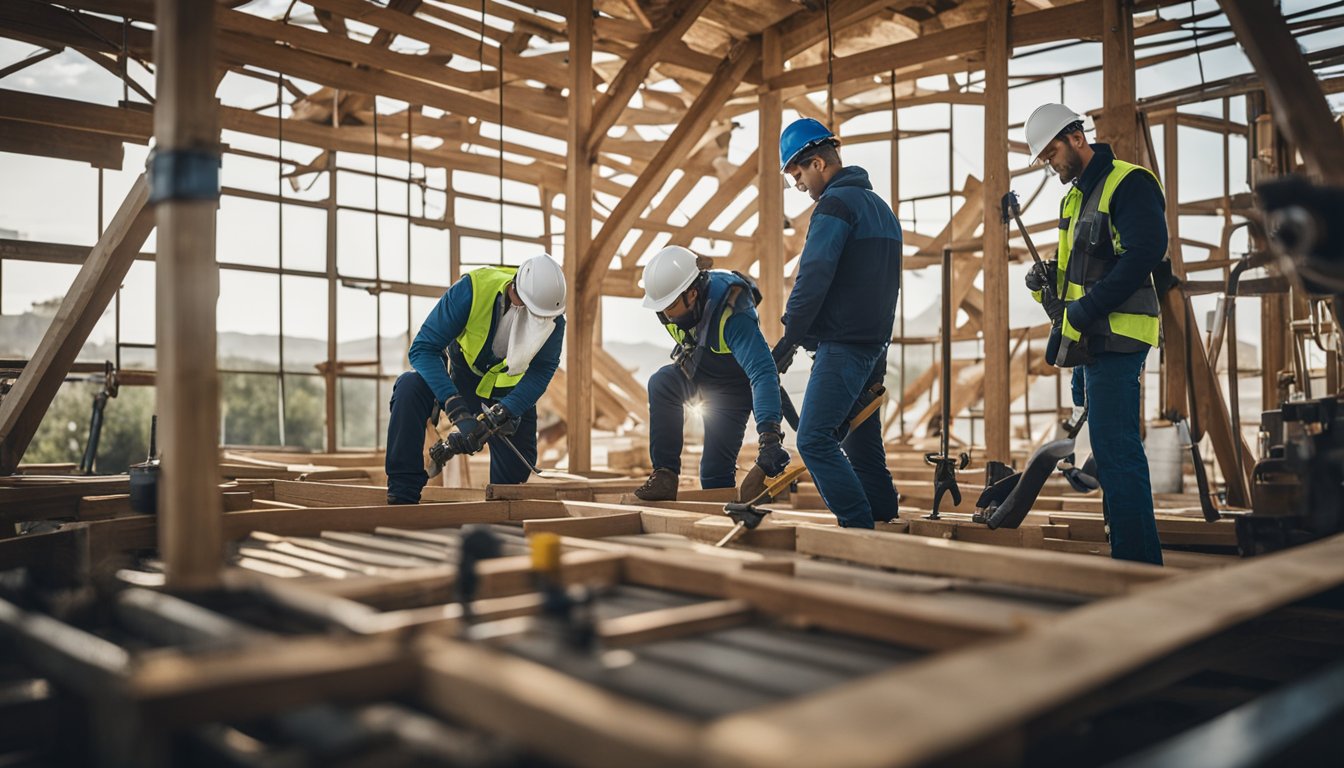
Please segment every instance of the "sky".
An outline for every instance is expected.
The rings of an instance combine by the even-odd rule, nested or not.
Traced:
[[[98,172],[85,164],[0,153],[0,221],[0,226],[28,239],[91,245],[99,236]],[[286,267],[321,271],[326,234],[321,211],[286,204],[281,225],[275,207],[230,197],[220,208],[217,249],[221,262],[278,266],[282,252]],[[325,338],[325,281],[315,277],[288,277],[224,270],[219,307],[219,330]],[[440,284],[447,283],[446,235],[385,218],[375,227],[374,216],[348,210],[338,217],[338,262],[343,273],[372,278],[374,249],[382,254],[382,278]],[[0,87],[114,105],[124,94],[119,80],[70,50],[1,80]],[[1243,54],[1234,45],[1202,54],[1198,67],[1187,59],[1139,70],[1137,81],[1139,98],[1251,71]],[[6,262],[0,275],[0,312],[18,315],[35,303],[64,294],[77,267]],[[1221,143],[1215,135],[1186,128],[1179,131],[1182,201],[1218,196],[1222,190]],[[947,137],[939,135],[902,142],[900,189],[904,198],[946,191],[948,178]],[[120,323],[123,342],[153,343],[153,265],[141,262],[132,267],[121,295]],[[665,332],[636,299],[604,298],[604,339],[665,344]],[[954,124],[952,171],[956,188],[969,173],[979,176],[983,143],[980,106],[951,107]],[[1085,44],[1054,53],[1029,55],[1021,48],[1009,71],[1014,76],[1073,69],[1101,62],[1099,44]],[[338,301],[338,340],[370,337],[376,324],[376,299],[356,289],[342,289]],[[274,163],[230,155],[223,168],[223,184],[272,192],[278,188]],[[103,172],[103,221],[109,220],[144,162],[146,148],[128,144],[122,170]],[[843,162],[867,168],[877,192],[890,200],[888,144],[843,147]],[[405,332],[408,316],[413,330],[434,302],[430,299],[383,296],[381,331],[388,335]],[[274,103],[275,85],[230,73],[219,91],[225,103],[253,107]],[[907,271],[904,290],[907,318],[921,314],[938,298],[938,270]],[[937,232],[948,219],[945,199],[901,205],[902,224],[929,235]],[[1081,113],[1101,106],[1100,73],[1069,77],[1062,91],[1064,102]],[[1061,99],[1058,81],[1010,90],[1010,122],[1020,122],[1041,102]],[[1020,287],[1025,265],[1010,269],[1010,313],[1013,326],[1039,322],[1039,311]],[[902,129],[945,128],[950,117],[947,105],[902,109]],[[729,163],[744,162],[757,144],[755,114],[741,117],[729,144]],[[338,202],[372,208],[374,184],[366,177],[340,174]],[[1052,218],[1065,188],[1051,179],[1030,212],[1028,223]],[[509,234],[532,236],[541,234],[540,214],[510,207],[506,218]],[[1223,222],[1211,217],[1183,217],[1182,235],[1217,242]],[[458,220],[494,222],[500,213],[494,203],[459,201]],[[840,136],[889,128],[887,114],[866,115],[841,126]],[[1243,138],[1232,138],[1232,193],[1246,190]],[[328,183],[320,175],[301,178],[308,189],[283,190],[296,201],[324,199]],[[495,242],[463,240],[463,260],[493,261],[499,248]],[[442,193],[430,191],[411,200],[411,212],[437,216],[444,206]],[[236,148],[275,152],[276,141],[226,133],[224,141]],[[497,190],[494,178],[477,176],[459,181],[458,190],[493,198]],[[0,68],[38,50],[22,43],[0,39]],[[1307,49],[1344,45],[1344,30],[1298,38]],[[384,209],[405,210],[405,185],[390,185],[378,198]],[[1165,17],[1179,17],[1216,8],[1215,0],[1200,0],[1164,10]],[[715,186],[705,179],[673,222],[684,221]],[[811,202],[805,194],[788,189],[785,194],[785,215],[796,216]],[[511,240],[505,247],[506,261],[516,263],[541,247]],[[1239,312],[1243,333],[1258,337],[1258,312]],[[116,325],[111,312],[94,332],[94,340],[109,338]],[[1029,195],[1041,179],[1035,174],[1014,180],[1018,191]],[[536,201],[536,192],[511,183],[505,196]],[[386,174],[405,175],[405,163],[384,158],[379,167]],[[306,162],[317,151],[289,145],[286,157]],[[752,198],[746,194],[722,213],[726,222]],[[1287,12],[1326,5],[1320,1],[1283,3]],[[1218,115],[1220,101],[1189,107],[1189,111]],[[370,168],[372,160],[343,154],[343,164]],[[1231,119],[1244,120],[1243,99],[1233,98]],[[267,0],[248,9],[282,10],[287,3]],[[152,76],[133,65],[136,80],[152,90]],[[381,113],[402,109],[398,101],[379,99]],[[431,169],[428,184],[442,187],[443,171]],[[1344,109],[1344,98],[1336,94],[1330,102],[1337,113]],[[1212,297],[1196,302],[1199,311],[1212,309]],[[1233,240],[1234,253],[1246,247],[1243,234]],[[1027,158],[1013,154],[1009,165],[1020,168]],[[657,129],[640,130],[645,139],[658,140]],[[1200,24],[1205,27],[1223,23],[1216,17]],[[563,218],[556,218],[552,228],[563,231]]]

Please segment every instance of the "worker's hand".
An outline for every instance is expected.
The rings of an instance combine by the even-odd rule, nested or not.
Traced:
[[[1061,323],[1065,313],[1066,305],[1064,301],[1052,296],[1044,296],[1042,302],[1043,306],[1052,323],[1056,324]]]
[[[779,373],[785,373],[791,365],[796,354],[797,349],[797,345],[788,342],[782,338],[773,348],[771,354]]]
[[[488,438],[488,431],[482,419],[470,418],[459,422],[455,422],[455,431],[451,432],[447,438],[449,446],[453,453],[466,454],[474,454],[480,451]]]
[[[484,418],[489,432],[511,437],[516,431],[519,424],[519,419],[513,416],[502,403],[496,403],[484,412]]]
[[[1041,291],[1053,284],[1057,269],[1057,262],[1051,260],[1032,265],[1025,278],[1026,285],[1030,291],[1035,292]]]
[[[755,463],[770,477],[775,477],[782,473],[790,462],[791,456],[782,444],[782,433],[777,425],[769,425],[768,429],[760,433],[759,444],[759,452]]]

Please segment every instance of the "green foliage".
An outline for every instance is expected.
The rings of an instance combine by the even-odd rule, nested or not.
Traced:
[[[150,423],[154,408],[155,390],[151,387],[126,387],[121,389],[117,397],[109,400],[104,410],[104,417],[95,469],[100,474],[125,473],[130,464],[144,461],[148,451]],[[98,385],[86,383],[68,383],[62,386],[42,422],[23,459],[25,463],[80,463],[88,439],[93,399],[100,389]]]

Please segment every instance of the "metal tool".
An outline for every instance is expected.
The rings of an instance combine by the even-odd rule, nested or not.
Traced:
[[[475,418],[481,422],[485,431],[485,437],[482,442],[483,445],[490,440],[498,440],[508,447],[527,468],[533,474],[544,479],[585,481],[589,479],[581,475],[549,470],[545,471],[539,469],[532,462],[528,461],[508,436],[500,432],[500,427],[494,419],[490,418],[491,408],[482,402],[482,413]],[[431,478],[438,475],[447,461],[459,454],[452,449],[447,440],[441,439],[429,448],[429,457],[436,467],[428,474]]]
[[[1046,353],[1047,362],[1060,368],[1073,367],[1085,360],[1085,348],[1063,337],[1062,330],[1062,319],[1058,320],[1051,318],[1051,330]],[[1006,224],[1011,220],[1015,223],[1036,266],[1044,272],[1045,263],[1040,256],[1021,217],[1020,207],[1016,193],[1010,190],[1001,200],[1002,221]],[[1057,289],[1053,279],[1047,279],[1042,287],[1043,304],[1059,300]]]
[[[760,508],[760,505],[771,503],[806,471],[806,467],[799,463],[770,480],[765,489],[759,494],[745,502],[731,502],[724,506],[725,512],[735,523],[734,527],[721,539],[714,546],[723,547],[732,541],[745,530],[754,530],[771,510]]]
[[[925,453],[925,462],[935,467],[934,482],[935,491],[932,511],[925,519],[938,520],[940,503],[945,493],[951,493],[954,505],[960,505],[962,497],[956,479],[957,469],[966,469],[971,458],[964,452],[955,458],[949,454],[949,439],[951,416],[951,339],[952,335],[951,276],[951,263],[952,249],[944,247],[942,265],[942,313],[940,399],[940,453]]]

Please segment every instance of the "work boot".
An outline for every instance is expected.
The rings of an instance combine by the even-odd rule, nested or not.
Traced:
[[[659,468],[654,470],[645,483],[634,491],[637,498],[646,501],[676,501],[679,481],[678,475],[669,469]]]
[[[401,498],[390,492],[387,495],[387,505],[411,505],[418,504],[418,501]]]

